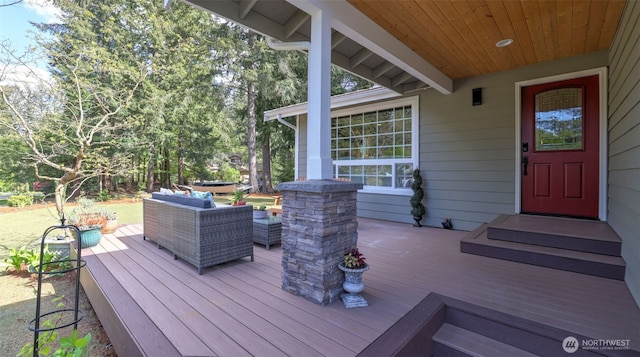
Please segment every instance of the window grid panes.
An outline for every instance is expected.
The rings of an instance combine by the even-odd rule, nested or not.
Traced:
[[[412,146],[412,105],[404,105],[391,108],[333,117],[331,125],[331,154],[335,164],[337,177],[344,178],[363,185],[384,188],[409,188],[413,169]]]
[[[537,151],[574,150],[579,150],[583,148],[582,141],[583,119],[583,92],[582,88],[564,88],[551,90],[536,94],[535,99],[535,137]]]

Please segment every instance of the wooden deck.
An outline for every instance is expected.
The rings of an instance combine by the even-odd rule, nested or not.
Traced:
[[[372,268],[364,274],[365,290],[362,295],[369,301],[370,307],[348,310],[338,301],[323,307],[281,290],[281,248],[277,245],[268,251],[258,244],[254,246],[255,262],[244,259],[208,269],[200,277],[195,268],[180,260],[173,260],[171,254],[142,239],[142,225],[123,226],[113,235],[105,235],[98,247],[82,250],[89,274],[83,273],[83,287],[120,356],[146,355],[151,356],[248,356],[353,356],[362,351],[431,292],[436,293],[598,339],[629,339],[633,349],[640,350],[640,312],[624,282],[461,253],[459,242],[466,232],[429,228],[415,228],[410,225],[359,218],[359,246]]]

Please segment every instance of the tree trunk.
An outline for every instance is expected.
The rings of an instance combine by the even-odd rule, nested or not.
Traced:
[[[263,139],[264,143],[262,147],[263,172],[263,184],[262,188],[264,193],[273,193],[274,191],[272,184],[271,177],[271,167],[270,144],[270,139],[268,134]]]
[[[164,158],[163,163],[163,171],[162,178],[161,183],[162,181],[162,187],[169,188],[171,187],[171,182],[170,173],[171,169],[170,160],[170,155],[168,147],[165,147],[163,154]]]
[[[147,169],[147,173],[146,192],[153,192],[155,176],[155,169],[156,149],[154,143],[151,143],[149,149],[150,156],[149,157]]]
[[[181,122],[179,126],[178,145],[177,151],[178,159],[178,163],[177,172],[178,176],[177,178],[178,182],[177,183],[184,186],[184,142],[182,128],[185,126]]]
[[[64,215],[64,197],[66,185],[58,181],[59,182],[55,182],[56,186],[55,187],[54,195],[55,199],[55,204],[59,219],[60,217],[61,219]]]
[[[249,80],[247,84],[247,97],[248,103],[247,107],[248,115],[248,145],[249,173],[251,189],[251,192],[257,192],[259,189],[259,184],[257,176],[256,139],[256,108],[255,101],[256,97],[255,88],[255,82]],[[248,39],[249,52],[253,53],[255,41],[255,33],[249,30]],[[249,62],[249,67],[253,72],[257,67],[257,63],[253,62]]]

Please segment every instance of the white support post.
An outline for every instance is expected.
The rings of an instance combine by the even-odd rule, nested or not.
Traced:
[[[333,178],[332,160],[330,153],[330,93],[331,63],[331,22],[330,15],[326,11],[318,10],[311,17],[311,42],[308,57],[308,113],[307,136],[308,141],[307,152],[307,179],[328,179]]]

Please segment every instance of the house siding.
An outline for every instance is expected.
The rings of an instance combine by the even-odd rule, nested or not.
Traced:
[[[640,2],[628,1],[615,37],[609,52],[609,83],[608,154],[609,160],[608,203],[608,223],[622,239],[622,255],[627,265],[625,279],[636,302],[640,304],[640,224],[638,220],[640,216],[640,70]]]
[[[482,76],[454,81],[455,90],[453,94],[444,95],[432,89],[427,89],[419,92],[419,164],[424,180],[426,216],[422,220],[422,225],[439,226],[444,218],[452,219],[454,229],[470,231],[502,214],[513,214],[515,210],[515,83],[528,80],[607,66],[608,60],[608,51],[600,51],[592,53]],[[357,197],[358,216],[407,223],[414,223],[410,214],[409,194],[396,195],[360,192]],[[306,117],[301,116],[299,120],[299,176],[306,176]],[[472,106],[471,96],[472,88],[482,88],[482,106]]]
[[[460,80],[454,82],[455,90],[452,95],[443,95],[433,90],[426,90],[420,97],[420,167],[425,181],[427,216],[423,223],[437,227],[445,217],[451,218],[455,229],[472,230],[502,214],[513,214],[515,210],[515,83],[528,80],[607,66],[608,54],[605,50],[585,55],[523,67],[513,70]],[[482,88],[482,105],[472,107],[471,96],[473,88]]]
[[[405,223],[414,223],[410,212],[411,208],[409,204],[410,196],[402,195],[377,194],[373,193],[359,192],[357,196],[357,211],[358,217],[370,218],[374,219],[391,221]]]

